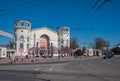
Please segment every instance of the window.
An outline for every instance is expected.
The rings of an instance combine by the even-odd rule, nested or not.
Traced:
[[[27,48],[29,48],[29,44],[27,44]]]
[[[61,44],[64,44],[64,40],[62,38],[61,40]]]
[[[70,30],[68,29],[64,30],[67,32]]]
[[[66,44],[70,44],[69,43],[67,38]]]
[[[1,54],[1,50],[0,48],[0,52]]]
[[[23,48],[23,43],[20,43],[20,48]]]
[[[29,42],[29,37],[27,37],[27,42]]]
[[[15,44],[15,50],[16,48],[16,42]]]
[[[5,56],[5,50],[3,50],[3,56]]]
[[[30,26],[29,22],[28,25],[27,23],[28,27]]]
[[[17,37],[15,35],[15,41],[17,41]]]
[[[21,24],[20,22],[21,26],[25,26],[25,22],[21,22]]]
[[[24,37],[23,34],[22,36],[21,34],[20,39],[22,39],[23,41]]]

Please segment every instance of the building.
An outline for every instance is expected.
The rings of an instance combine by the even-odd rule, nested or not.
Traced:
[[[0,47],[0,58],[6,58],[6,48],[4,47]]]
[[[44,27],[35,29],[31,29],[31,22],[24,20],[17,20],[16,22],[15,20],[14,36],[14,40],[16,52],[16,55],[14,56],[23,56],[30,55],[34,54],[39,56],[40,55],[45,56],[43,55],[52,56],[58,56],[58,49],[61,49],[61,47],[67,47],[65,46],[69,47],[70,45],[70,27],[65,26],[61,26],[57,27],[57,31],[52,30],[47,27]]]
[[[78,48],[75,50],[81,49],[83,51],[83,55],[86,56],[101,56],[102,54],[102,50],[98,49],[91,48],[87,47],[87,48],[82,49],[84,48]]]
[[[102,50],[98,49],[88,48],[86,48],[86,51],[85,56],[101,56],[102,54]]]
[[[86,48],[86,56],[94,56],[94,49],[92,48]]]

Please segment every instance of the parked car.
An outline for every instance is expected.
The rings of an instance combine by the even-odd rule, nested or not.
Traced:
[[[103,56],[103,59],[109,59],[113,57],[114,55],[110,53],[106,54]]]

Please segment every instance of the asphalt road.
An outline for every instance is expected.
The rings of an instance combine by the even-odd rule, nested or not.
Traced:
[[[117,57],[116,57],[109,59],[93,58],[95,59],[84,59],[73,61],[63,63],[45,64],[40,64],[22,65],[0,65],[0,81],[120,81],[120,56],[119,56]]]

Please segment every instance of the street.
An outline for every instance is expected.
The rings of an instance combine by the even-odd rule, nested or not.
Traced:
[[[95,58],[91,59],[84,59],[76,60],[68,62],[59,63],[41,64],[21,65],[0,65],[0,81],[120,81],[120,56],[116,57],[114,57],[110,59]]]

